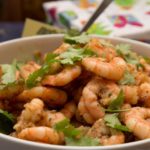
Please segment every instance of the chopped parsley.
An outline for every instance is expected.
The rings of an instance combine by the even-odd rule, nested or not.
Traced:
[[[95,146],[100,145],[99,142],[99,140],[95,138],[84,136],[82,136],[82,134],[80,130],[76,128],[72,125],[71,125],[69,120],[67,119],[65,119],[57,123],[54,127],[55,130],[59,132],[63,132],[64,133],[66,145],[77,146]]]
[[[106,114],[104,118],[104,120],[107,126],[108,126],[114,129],[126,132],[130,132],[128,128],[124,125],[122,125],[118,118],[118,114],[116,113],[112,113],[114,114]]]
[[[138,65],[140,64],[138,55],[130,50],[131,48],[129,45],[125,44],[121,44],[116,46],[116,50],[119,56],[123,57],[127,63],[131,64]]]
[[[66,43],[73,44],[87,44],[89,42],[90,38],[88,35],[84,34],[77,36],[72,36],[74,37],[66,35],[64,38],[64,40]]]
[[[124,85],[131,85],[135,84],[135,77],[128,71],[127,70],[124,74],[123,78],[119,81],[119,84]]]

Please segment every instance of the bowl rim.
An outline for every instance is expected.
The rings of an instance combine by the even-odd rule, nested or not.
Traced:
[[[43,38],[41,39],[45,38],[46,39],[54,37],[57,38],[63,38],[64,36],[64,34],[51,34],[49,35],[36,35],[28,37],[26,37],[18,38],[2,42],[0,42],[0,46],[5,46],[3,45],[11,44],[15,42],[19,43],[20,42],[33,40],[37,40]],[[102,35],[90,34],[92,35],[88,35],[92,37],[102,38],[107,40],[107,39],[111,41],[112,39],[113,41],[113,39],[118,41],[125,42],[138,45],[141,46],[147,47],[150,48],[150,44],[149,44],[135,40],[124,37],[108,36]]]
[[[90,146],[92,147],[86,146],[67,146],[57,145],[47,144],[30,141],[25,140],[16,138],[11,136],[0,133],[0,138],[5,139],[3,140],[8,140],[8,142],[11,142],[19,144],[27,145],[36,147],[41,148],[53,148],[57,150],[63,149],[70,150],[74,150],[78,149],[85,150],[105,150],[110,149],[115,150],[117,148],[130,148],[135,146],[139,146],[148,143],[150,143],[150,139],[146,139],[144,140],[138,141],[122,144],[113,145],[107,146]],[[19,43],[24,41],[37,40],[41,39],[58,38],[63,38],[64,35],[62,34],[53,34],[49,35],[41,35],[29,37],[20,38],[4,42],[0,43],[0,47],[3,46],[7,46],[7,44]],[[148,44],[133,40],[125,38],[115,37],[102,36],[96,35],[91,35],[91,37],[96,37],[110,40],[110,41],[114,39],[114,40],[122,42],[127,42],[125,43],[133,44],[149,48],[150,50],[150,44]]]

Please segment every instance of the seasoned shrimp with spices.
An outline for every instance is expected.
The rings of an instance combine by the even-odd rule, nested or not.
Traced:
[[[31,74],[35,71],[39,69],[40,69],[40,65],[37,64],[33,61],[31,61],[21,67],[20,70],[20,72],[19,72],[22,78],[23,77],[25,79],[27,79],[29,76]]]
[[[82,95],[82,99],[83,97],[84,104],[91,116],[93,117],[94,121],[94,122],[100,118],[101,118],[105,115],[104,110],[100,103],[98,101],[98,94],[101,88],[101,79],[99,78],[93,78],[85,87],[83,90]],[[85,120],[87,119],[85,118],[84,118]],[[80,109],[79,110],[80,112]]]
[[[111,81],[105,80],[101,80],[101,89],[98,95],[99,95],[100,98],[99,99],[100,102],[104,107],[109,105],[112,101],[113,100],[116,98],[117,98],[118,94],[119,94],[120,90],[119,86],[115,83]]]
[[[69,101],[71,102],[66,103],[62,109],[59,111],[63,114],[65,114],[63,115],[70,119],[74,116],[77,108],[76,103],[75,105],[74,101]]]
[[[139,91],[140,101],[144,103],[144,106],[149,107],[150,107],[150,83],[144,83],[139,86]]]
[[[26,140],[39,142],[53,144],[63,144],[64,140],[64,138],[62,134],[57,133],[54,129],[46,127],[42,126],[44,127],[33,127],[24,129],[18,134],[18,138],[22,139],[26,139]]]
[[[132,107],[134,108],[130,108],[130,110],[122,113],[122,119],[123,121],[129,129],[129,130],[133,132],[134,135],[138,138],[142,140],[142,139],[146,139],[150,138],[150,124],[148,120],[146,120],[150,118],[150,110],[149,108],[137,107]]]
[[[102,42],[103,44],[102,40],[99,40],[98,38],[95,38],[91,39],[87,45],[86,44],[87,48],[88,48],[95,52],[99,57],[105,58],[109,61],[115,57],[116,56],[116,52],[112,47],[103,45]]]
[[[47,126],[48,127],[52,127],[57,123],[65,119],[65,118],[64,114],[60,112],[57,112],[54,110],[49,111],[51,110],[45,110],[43,113],[43,117],[42,115],[43,119],[42,121],[41,119],[40,125]]]
[[[94,58],[90,57],[92,58],[85,58],[82,60],[82,64],[87,70],[92,72],[101,77],[112,80],[116,80],[117,81],[121,79],[124,74],[124,73],[126,69],[126,63],[123,59],[119,57],[114,57],[110,62],[106,62],[100,61],[102,60],[98,58]]]
[[[132,86],[124,85],[126,86],[122,86],[121,89],[123,90],[125,97],[125,102],[130,104],[133,105],[138,103],[139,98],[139,94],[138,93],[139,87],[137,86]]]
[[[43,80],[42,81],[42,85],[58,86],[63,86],[69,83],[78,77],[81,73],[81,67],[76,65],[77,66],[69,66],[67,67],[57,74],[53,75],[49,75],[45,76]]]
[[[98,119],[100,120],[97,120],[89,130],[87,134],[87,135],[91,137],[98,138],[100,142],[100,144],[105,145],[110,145],[121,144],[125,142],[125,137],[123,133],[119,131],[112,129],[109,127],[107,127],[103,119]]]
[[[70,44],[64,43],[62,45],[55,50],[54,51],[55,54],[60,54],[64,52],[70,47],[72,46],[68,45]]]
[[[84,103],[84,99],[85,98],[81,97],[78,105],[78,110],[76,112],[76,119],[81,122],[85,122],[85,120],[88,124],[92,124],[96,121],[95,120],[91,114],[89,112]]]
[[[20,116],[19,118],[18,116],[18,120],[17,122],[14,126],[14,128],[17,132],[28,127],[35,126],[35,122],[36,123],[41,120],[44,109],[44,104],[42,100],[36,98],[34,99],[30,102],[24,105],[26,106],[24,106],[25,108],[22,112]]]
[[[16,99],[19,101],[23,101],[27,102],[33,99],[34,98],[39,98],[41,99],[50,106],[52,107],[56,106],[60,106],[64,104],[67,100],[67,95],[64,91],[54,88],[51,87],[49,88],[41,86],[36,86],[38,87],[32,87],[34,88],[24,90]]]

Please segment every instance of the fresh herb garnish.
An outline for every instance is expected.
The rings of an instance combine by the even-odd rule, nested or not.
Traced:
[[[130,50],[131,48],[129,45],[125,44],[121,44],[116,46],[116,50],[118,54],[119,55],[124,58],[127,63],[136,65],[140,64],[139,60],[138,55]]]
[[[47,56],[44,62],[44,63],[41,68],[31,74],[26,81],[26,86],[30,88],[35,86],[45,75],[49,73],[49,72],[52,68],[52,65],[57,62],[64,65],[73,65],[76,61],[80,61],[81,60],[85,57],[96,56],[96,55],[93,51],[86,49],[81,49],[69,48],[68,50],[63,53],[62,53],[59,55],[51,53],[47,54]],[[56,59],[56,57],[59,57],[59,59]],[[51,74],[53,73],[51,70]]]
[[[85,34],[83,34],[79,36],[74,36],[74,37],[66,35],[64,38],[64,40],[66,43],[73,44],[87,44],[89,42],[90,38],[90,37]]]
[[[80,130],[76,129],[75,127],[71,125],[69,120],[67,119],[65,119],[61,121],[54,126],[54,129],[60,132],[63,132],[65,136],[69,137],[73,137],[73,138],[79,135],[80,134]]]
[[[109,47],[114,48],[114,47],[109,41],[105,40],[100,40],[100,43],[105,47]]]
[[[73,48],[69,48],[68,50],[61,54],[60,54],[59,58],[60,56],[60,63],[63,64],[72,65],[75,63],[73,62],[79,61],[86,57],[95,56],[93,55],[97,56],[95,55],[97,54],[92,51],[88,49],[82,49],[84,48],[77,49]]]
[[[4,111],[0,109],[0,132],[6,134],[8,134],[12,132],[13,131],[13,127],[15,120],[14,116],[6,111]]]
[[[47,55],[45,61],[45,62],[42,66],[41,68],[29,75],[28,79],[26,81],[27,88],[28,86],[29,88],[34,87],[40,80],[41,82],[41,80],[45,74],[46,75],[49,71],[50,69],[52,64],[58,61],[55,59],[57,56],[58,55],[50,53],[48,54]]]
[[[119,81],[119,84],[124,85],[133,85],[135,82],[135,77],[128,71],[127,70],[124,74],[123,78]]]
[[[80,130],[76,128],[72,125],[71,125],[69,120],[67,119],[65,119],[57,123],[54,127],[55,130],[59,132],[63,132],[64,133],[66,145],[79,146],[95,146],[99,145],[99,140],[89,137],[80,135],[82,134]]]
[[[122,125],[118,118],[118,114],[116,113],[112,114],[106,114],[104,118],[104,120],[107,126],[108,126],[115,129],[126,132],[130,132],[128,128],[126,126]]]
[[[16,68],[17,70],[16,65],[16,61],[14,61],[11,65],[5,64],[1,65],[2,71],[1,84],[5,85],[13,83],[16,81]]]
[[[121,90],[116,99],[112,100],[108,107],[108,110],[119,110],[122,105],[124,101],[124,95],[123,90]]]

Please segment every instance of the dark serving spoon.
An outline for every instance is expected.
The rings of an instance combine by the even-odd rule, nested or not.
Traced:
[[[99,6],[95,12],[93,14],[86,24],[82,29],[80,32],[81,35],[82,33],[87,31],[89,28],[94,22],[97,18],[98,17],[102,14],[104,10],[108,7],[113,0],[103,0],[103,1]]]

